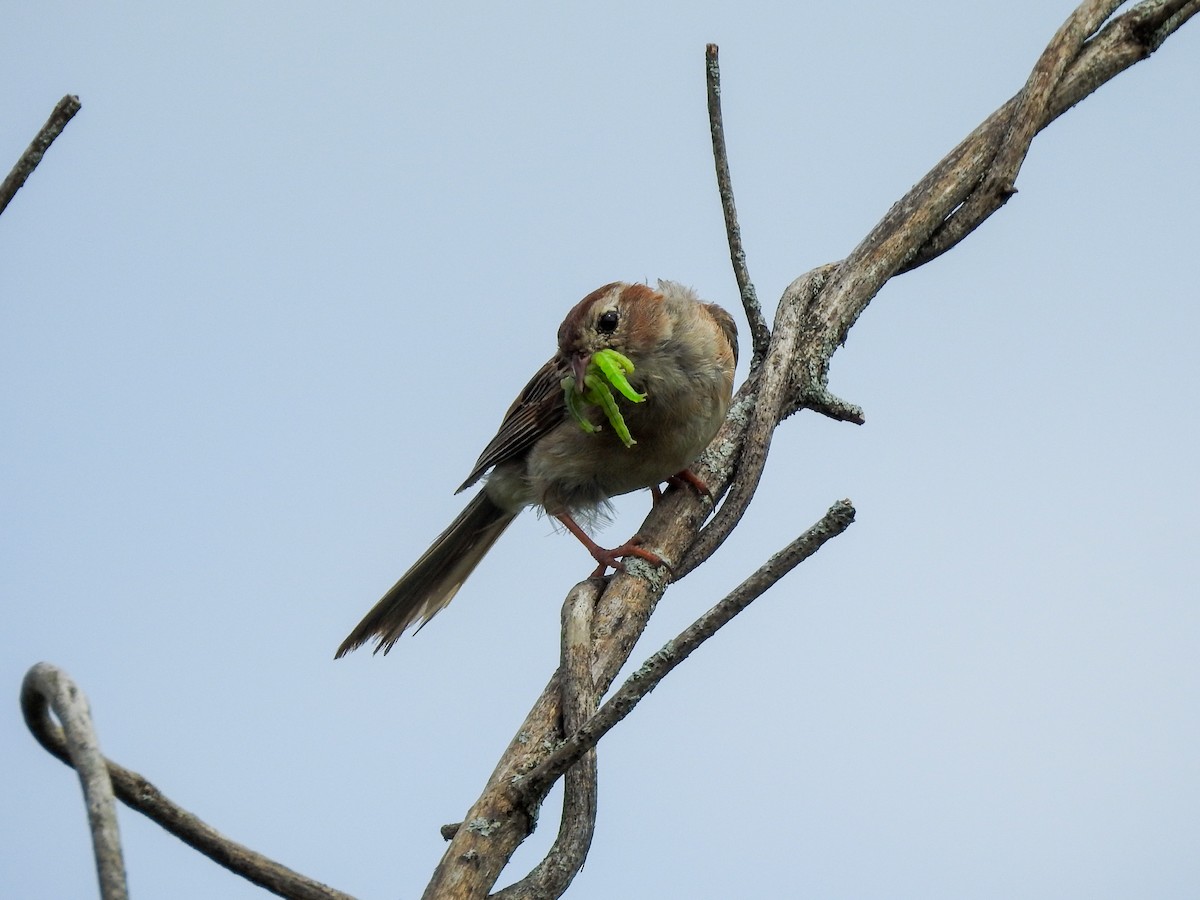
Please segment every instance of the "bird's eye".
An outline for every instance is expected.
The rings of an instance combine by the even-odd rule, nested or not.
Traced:
[[[599,331],[605,334],[612,334],[617,328],[619,321],[619,316],[617,310],[607,310],[598,317],[597,326]]]

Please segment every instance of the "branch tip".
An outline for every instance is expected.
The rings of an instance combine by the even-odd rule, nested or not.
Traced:
[[[736,211],[722,117],[720,77],[717,45],[709,43],[706,48],[706,73],[708,116],[718,191],[723,213],[731,262],[738,287],[740,299],[747,318],[752,346],[751,371],[756,370],[766,354],[770,339],[770,334],[749,272]]]
[[[50,116],[4,180],[0,184],[0,213],[3,213],[15,195],[39,164],[46,151],[81,107],[78,95],[66,95],[56,105]]]

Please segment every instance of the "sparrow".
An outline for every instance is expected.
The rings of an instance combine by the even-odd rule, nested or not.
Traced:
[[[689,483],[707,494],[705,484],[687,469],[717,433],[730,406],[737,355],[737,328],[732,316],[719,306],[701,301],[689,287],[659,280],[657,290],[640,283],[612,282],[588,294],[570,310],[558,330],[556,353],[535,374],[505,414],[497,432],[457,492],[487,480],[465,509],[368,613],[336,651],[336,659],[375,638],[377,651],[387,653],[407,628],[424,625],[449,602],[518,513],[531,505],[558,519],[587,549],[598,565],[597,577],[608,568],[623,570],[622,558],[634,555],[660,566],[663,560],[639,545],[637,536],[614,550],[602,548],[579,526],[576,517],[593,520],[610,498],[648,487],[657,498],[661,483]],[[596,363],[609,357],[629,363],[628,378],[609,413],[601,403],[568,402],[571,391],[597,384]],[[601,381],[599,393],[612,393]]]

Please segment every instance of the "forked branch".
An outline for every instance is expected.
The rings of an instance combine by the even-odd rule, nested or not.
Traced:
[[[715,48],[708,51],[710,119],[717,159],[718,182],[734,266],[755,346],[764,362],[739,390],[726,423],[696,469],[718,498],[732,485],[720,514],[700,533],[708,502],[678,491],[669,492],[640,530],[648,545],[684,575],[712,553],[739,519],[759,480],[774,425],[800,408],[813,408],[848,421],[862,421],[862,411],[830,395],[826,382],[830,360],[870,301],[893,275],[938,256],[995,211],[1009,195],[1032,137],[1061,113],[1150,52],[1197,11],[1200,1],[1146,0],[1098,31],[1116,4],[1084,2],[1052,40],[1023,90],[973,132],[896,205],[843,262],[818,269],[793,284],[781,302],[775,328],[764,341],[756,299],[742,288],[750,283],[729,178],[719,107]],[[611,701],[561,747],[548,752],[538,749],[554,742],[559,703],[557,681],[552,680],[530,713],[469,815],[489,824],[486,832],[459,830],[425,892],[427,898],[483,898],[532,823],[530,804],[536,807],[554,774],[580,748],[593,745],[594,732],[621,708]],[[615,576],[599,600],[596,617],[594,677],[603,693],[631,650],[667,584],[662,573],[633,562],[628,574]],[[976,190],[980,199],[964,205]],[[775,391],[784,384],[782,403]]]
[[[584,722],[532,772],[515,780],[517,790],[530,796],[543,796],[550,786],[584,754],[588,752],[675,668],[703,643],[802,562],[810,557],[828,541],[844,532],[854,520],[855,511],[849,500],[843,500],[831,507],[823,518],[774,555],[724,598],[653,655],[621,685],[594,715]]]

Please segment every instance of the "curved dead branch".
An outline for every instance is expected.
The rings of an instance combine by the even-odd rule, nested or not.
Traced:
[[[95,764],[105,768],[115,796],[218,864],[277,895],[298,900],[354,900],[351,896],[309,879],[226,837],[171,801],[143,777],[102,756],[96,746],[90,757]],[[44,748],[67,765],[77,766],[70,745],[70,738],[49,716],[46,693],[42,685],[55,682],[66,687],[86,709],[86,698],[64,673],[47,663],[38,663],[27,675],[21,698],[22,708],[28,728]],[[67,725],[56,708],[55,713]]]
[[[584,863],[594,832],[597,805],[597,779],[596,752],[593,744],[571,758],[569,766],[565,767],[563,811],[558,835],[546,857],[524,878],[492,896],[497,900],[538,900],[562,896]],[[581,582],[567,595],[562,614],[562,648],[560,670],[563,676],[563,738],[578,732],[596,712],[598,697],[591,671],[592,624],[595,603],[603,587],[603,580]]]
[[[35,665],[28,671],[22,683],[20,702],[26,724],[44,747],[76,770],[83,790],[93,844],[101,897],[105,900],[126,900],[128,891],[112,784],[93,724],[87,699],[66,673],[43,661]],[[51,710],[60,724],[54,723],[50,716]]]

